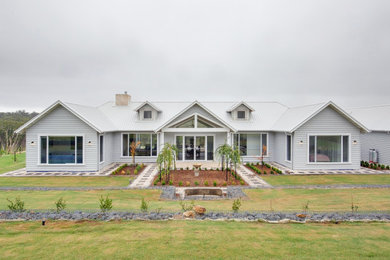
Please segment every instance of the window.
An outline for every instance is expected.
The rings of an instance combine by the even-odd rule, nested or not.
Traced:
[[[83,164],[83,136],[40,136],[40,164]]]
[[[246,117],[246,112],[244,111],[237,111],[237,118],[240,119],[245,119]]]
[[[286,138],[286,161],[291,161],[292,151],[292,137],[291,135],[287,135]]]
[[[157,154],[157,135],[155,134],[131,133],[133,134],[122,134],[122,156],[131,156],[130,147],[131,143],[134,142],[140,142],[139,146],[137,147],[135,155],[138,156],[156,156]]]
[[[267,156],[268,151],[267,140],[267,134],[263,133],[264,134],[234,134],[233,139],[233,143],[234,147],[238,147],[240,151],[242,156]]]
[[[99,138],[99,162],[103,162],[104,160],[104,136],[101,135]]]
[[[207,160],[214,160],[214,143],[213,138],[215,137],[211,136],[207,136]]]
[[[324,136],[309,136],[309,162],[316,163],[316,162],[321,163],[329,163],[327,162],[334,163],[349,162],[350,139],[348,135],[336,136],[326,135]]]
[[[152,111],[148,110],[145,110],[144,113],[144,119],[152,119]]]
[[[196,115],[194,115],[172,126],[172,128],[220,128],[220,126],[200,116]]]

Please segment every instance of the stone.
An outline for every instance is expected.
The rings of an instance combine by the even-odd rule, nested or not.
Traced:
[[[305,214],[297,214],[296,216],[299,218],[305,218],[308,216]]]
[[[193,208],[193,212],[194,210],[196,214],[201,215],[205,214],[206,210],[207,209],[203,207],[198,205],[195,205]]]
[[[187,211],[183,213],[183,217],[186,218],[195,218],[195,212],[191,210],[192,211]]]

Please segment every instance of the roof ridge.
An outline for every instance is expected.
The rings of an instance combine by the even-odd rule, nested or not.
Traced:
[[[300,108],[319,105],[324,105],[330,102],[318,102],[320,103],[311,104],[303,105],[299,106],[289,107],[291,109],[296,108]]]
[[[380,105],[376,105],[357,107],[352,107],[347,109],[366,109],[371,108],[386,107],[390,107],[390,104],[382,104]]]

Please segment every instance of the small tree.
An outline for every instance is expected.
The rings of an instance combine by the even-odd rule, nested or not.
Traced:
[[[267,146],[265,145],[262,146],[261,156],[260,158],[262,166],[264,165],[264,157],[267,153]]]
[[[222,170],[225,170],[226,172],[226,181],[228,181],[228,169],[229,163],[231,160],[232,149],[230,145],[226,144],[219,146],[216,151],[217,155],[221,158],[222,166]]]
[[[133,165],[135,165],[135,156],[137,148],[139,147],[141,143],[140,141],[136,142],[132,141],[130,145],[130,152],[132,157]]]
[[[148,210],[148,203],[143,199],[145,198],[142,198],[141,203],[141,204],[140,208],[142,212],[147,212]]]
[[[232,205],[232,209],[234,212],[238,212],[239,208],[240,210],[241,204],[241,200],[240,198],[235,200],[234,200]]]
[[[237,164],[243,163],[242,162],[240,153],[240,149],[239,151],[238,147],[234,147],[236,148],[232,150],[230,154],[230,158],[232,165],[233,163],[235,173],[237,174]]]
[[[63,200],[62,196],[59,200],[54,203],[55,204],[57,213],[64,210],[66,208],[66,204],[65,200]]]
[[[6,200],[9,202],[8,207],[11,211],[19,212],[23,212],[24,210],[24,202],[19,198],[21,197],[16,197],[14,202],[7,198]]]
[[[159,154],[157,158],[157,161],[160,167],[160,181],[162,177],[162,173],[165,174],[166,178],[166,182],[168,183],[170,179],[170,171],[172,167],[172,164],[175,163],[176,153],[176,147],[168,143],[165,143]]]
[[[99,205],[102,212],[106,212],[111,210],[112,208],[112,199],[109,199],[108,194],[105,199],[101,194],[100,200],[99,198],[100,205]]]

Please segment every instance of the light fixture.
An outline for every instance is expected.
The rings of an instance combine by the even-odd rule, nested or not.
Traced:
[[[358,143],[357,140],[353,140],[353,142],[351,142],[355,145]]]
[[[88,141],[88,145],[92,145],[92,141]]]
[[[36,142],[32,141],[31,140],[30,145],[34,146],[36,144],[34,143]]]
[[[300,140],[299,143],[301,145],[303,145],[304,141],[303,143],[303,140]]]

